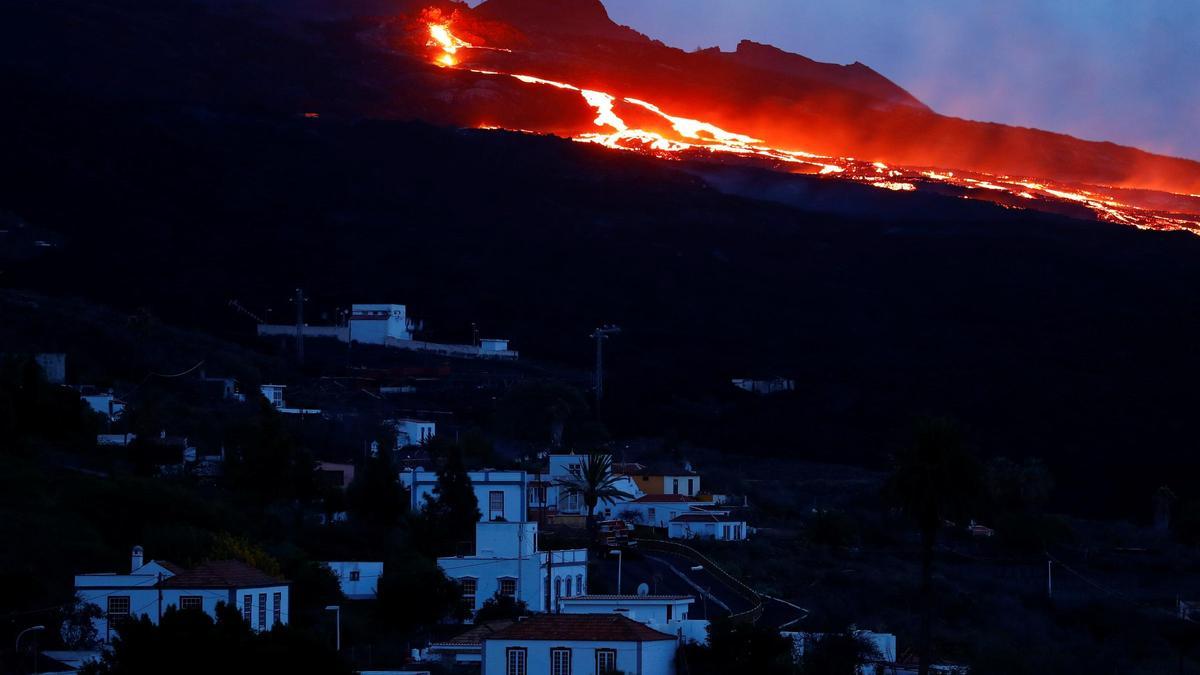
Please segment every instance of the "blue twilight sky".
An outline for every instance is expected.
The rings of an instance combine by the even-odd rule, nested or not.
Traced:
[[[614,20],[688,51],[699,46],[732,49],[742,37],[768,43],[822,61],[841,63],[863,62],[899,84],[939,112],[967,118],[1043,128],[1094,140],[1110,140],[1159,152],[1200,159],[1200,0],[603,0]]]

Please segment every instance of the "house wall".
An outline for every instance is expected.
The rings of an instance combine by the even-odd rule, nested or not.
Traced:
[[[546,601],[548,575],[550,579],[551,609],[565,593],[565,582],[556,587],[553,580],[572,578],[572,593],[578,584],[577,579],[582,579],[585,587],[587,583],[587,549],[567,550],[549,552],[527,550],[519,555],[515,547],[504,547],[496,542],[492,544],[498,552],[473,556],[438,558],[438,564],[448,577],[460,582],[468,577],[476,581],[476,596],[471,610],[477,610],[500,589],[500,579],[512,579],[516,581],[517,598],[525,602],[530,610],[541,612],[548,611]],[[480,523],[477,527],[477,538],[488,539],[487,535],[480,537],[479,531],[490,524]],[[536,524],[526,523],[536,529]]]
[[[690,523],[670,522],[668,529],[669,537],[682,539],[691,538],[698,538],[711,539],[723,541],[744,540],[748,538],[748,528],[746,522]]]
[[[662,600],[638,599],[631,597],[622,599],[604,600],[596,600],[573,598],[563,600],[560,606],[562,613],[579,614],[603,614],[619,612],[631,619],[642,623],[666,625],[670,622],[687,620],[691,600]],[[672,608],[668,619],[668,607]]]
[[[637,514],[640,519],[639,523],[645,525],[654,527],[667,528],[671,520],[679,514],[691,512],[692,506],[702,504],[702,502],[644,502],[638,503],[631,502],[621,505],[614,512],[619,516],[622,512],[631,511]]]
[[[251,628],[259,630],[258,613],[259,594],[266,593],[267,611],[265,617],[265,629],[270,629],[274,622],[274,593],[280,592],[280,623],[289,623],[290,606],[289,589],[287,585],[244,589],[187,589],[165,588],[160,593],[156,585],[160,579],[157,573],[123,575],[80,575],[76,577],[75,590],[84,603],[94,604],[106,614],[92,621],[101,640],[107,642],[115,635],[107,618],[108,598],[115,596],[128,596],[130,616],[135,618],[145,615],[154,623],[159,622],[160,612],[164,612],[171,606],[180,606],[180,599],[185,596],[200,596],[202,611],[216,619],[216,605],[220,602],[233,605],[241,614],[244,606],[244,595],[251,594]]]
[[[468,473],[478,504],[482,520],[496,520],[496,514],[489,512],[490,497],[492,492],[501,492],[503,499],[503,512],[498,514],[502,520],[515,523],[527,520],[526,499],[525,495],[528,475],[520,471],[474,471]],[[432,495],[437,479],[437,473],[432,471],[418,471],[414,469],[400,472],[400,481],[410,493],[410,507],[414,510],[420,510],[425,505],[425,495]]]
[[[412,334],[409,330],[406,306],[389,304],[353,304],[350,323],[350,340],[362,343],[383,345],[388,338],[402,340],[412,340]]]
[[[378,581],[383,576],[384,566],[383,562],[366,562],[353,561],[349,562],[326,562],[322,564],[331,570],[337,578],[342,592],[349,599],[355,600],[364,599],[372,599],[376,597]],[[352,580],[353,572],[358,572],[359,580]]]
[[[527,663],[527,675],[548,675],[550,671],[550,651],[555,648],[568,648],[572,650],[572,675],[596,675],[595,653],[597,649],[616,649],[617,671],[631,675],[674,675],[675,640],[667,640],[639,643],[631,642],[555,641],[541,641],[489,639],[483,642],[483,662],[482,675],[505,675],[506,650],[510,647],[521,647],[526,649]]]

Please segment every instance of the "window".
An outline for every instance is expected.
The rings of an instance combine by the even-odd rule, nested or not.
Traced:
[[[603,675],[616,672],[616,658],[617,654],[616,650],[610,649],[597,649],[595,653],[596,657],[596,671],[597,675]]]
[[[554,595],[556,599],[562,597],[562,577],[556,577],[554,584]]]
[[[576,575],[576,593],[581,596],[585,594],[583,579],[583,574]]]
[[[179,606],[180,610],[202,610],[203,605],[201,596],[181,596]]]
[[[349,572],[349,581],[354,582],[360,581],[361,576],[361,572],[358,570],[353,570]]]
[[[572,580],[570,576],[567,576],[565,582],[565,597],[573,597],[572,590]]]
[[[687,482],[687,493],[689,496],[694,495],[694,479],[688,477]]]
[[[671,622],[673,619],[673,614],[674,606],[669,603],[666,607],[666,618],[667,622]]]
[[[464,578],[459,581],[462,589],[462,597],[465,605],[470,609],[474,609],[476,604],[477,584],[477,578]]]
[[[260,593],[258,596],[258,626],[259,630],[266,630],[266,593]]]
[[[656,517],[656,509],[653,507],[648,507],[647,514],[649,525],[654,526],[657,524]]]
[[[489,491],[489,515],[488,519],[492,521],[500,520],[504,520],[504,495],[502,491]]]
[[[252,617],[253,595],[246,594],[243,598],[243,619],[247,626],[250,626],[252,621]]]
[[[551,675],[571,675],[571,650],[568,648],[555,648],[551,650]]]
[[[526,675],[527,651],[525,648],[511,647],[506,650],[506,675]]]
[[[516,580],[511,578],[502,578],[498,580],[499,594],[502,596],[514,598],[516,597]]]
[[[273,595],[273,624],[281,624],[282,600],[282,592],[275,592]]]
[[[546,486],[530,486],[528,490],[528,504],[532,506],[540,506],[546,503]]]
[[[679,478],[672,478],[672,494],[679,494]]]
[[[130,614],[130,596],[109,596],[107,604],[107,616],[110,623],[116,623],[129,618]]]

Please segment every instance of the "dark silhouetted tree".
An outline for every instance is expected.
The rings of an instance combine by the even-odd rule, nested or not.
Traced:
[[[931,659],[933,574],[934,554],[938,532],[945,521],[964,518],[978,498],[983,484],[980,465],[964,445],[961,433],[955,424],[946,419],[927,419],[919,422],[912,443],[898,455],[896,469],[885,487],[885,495],[916,523],[921,537],[921,588],[922,610],[918,647],[920,655],[920,675],[928,675]]]

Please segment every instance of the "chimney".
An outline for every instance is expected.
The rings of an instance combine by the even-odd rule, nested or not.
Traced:
[[[136,572],[139,568],[143,566],[144,554],[143,546],[133,546],[131,558],[131,572]]]

